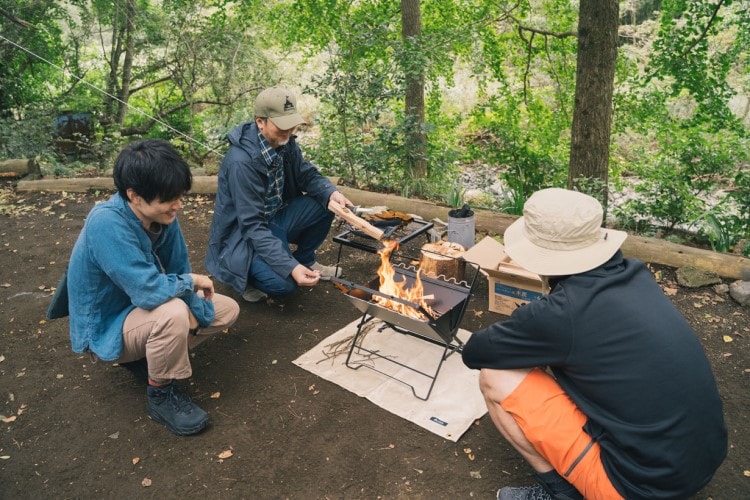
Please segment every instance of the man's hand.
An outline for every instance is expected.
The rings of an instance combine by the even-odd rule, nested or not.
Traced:
[[[352,202],[347,199],[342,193],[338,191],[334,191],[329,198],[329,202],[333,201],[337,203],[343,207],[352,206]]]
[[[203,295],[206,300],[212,300],[214,293],[214,285],[212,281],[209,277],[205,275],[194,274],[190,274],[194,282],[194,292],[202,291]]]
[[[310,287],[314,286],[318,283],[320,279],[320,275],[319,271],[312,270],[308,268],[301,264],[298,264],[292,271],[291,276],[299,286],[306,286]]]

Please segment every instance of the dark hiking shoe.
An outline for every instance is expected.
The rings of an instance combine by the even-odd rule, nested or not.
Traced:
[[[554,500],[554,497],[550,496],[542,486],[538,484],[533,486],[517,487],[504,487],[497,491],[497,500]]]
[[[208,414],[193,402],[186,394],[182,393],[176,384],[173,382],[165,386],[157,387],[149,385],[147,389],[147,411],[151,418],[156,422],[166,426],[171,432],[177,435],[189,435],[197,433],[205,428],[209,420]]]
[[[124,363],[119,363],[119,366],[126,369],[132,373],[134,377],[145,384],[148,382],[148,366],[146,357],[138,360],[130,362]]]

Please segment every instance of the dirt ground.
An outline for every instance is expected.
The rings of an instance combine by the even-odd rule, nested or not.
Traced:
[[[52,290],[67,262],[73,244],[92,205],[108,194],[14,194],[6,183],[0,226],[0,463],[0,498],[304,498],[493,498],[499,486],[532,484],[530,467],[503,441],[485,414],[454,444],[294,365],[291,361],[360,315],[345,297],[328,282],[285,299],[256,304],[241,303],[240,318],[227,335],[218,335],[193,352],[194,375],[188,382],[192,397],[212,415],[207,432],[191,437],[176,437],[146,417],[144,388],[126,370],[105,362],[93,364],[87,356],[74,354],[70,349],[67,319],[44,321]],[[734,499],[750,498],[750,312],[710,287],[694,290],[676,287],[673,268],[653,269],[666,288],[678,288],[672,298],[697,331],[711,360],[723,399],[730,440],[729,455],[710,484],[694,498]],[[194,269],[201,273],[214,197],[190,196],[180,220],[187,239]],[[504,317],[487,311],[487,282],[480,276],[461,327],[474,331]],[[377,256],[346,248],[340,258],[348,280],[363,284],[376,276]],[[335,263],[339,247],[328,240],[319,259],[324,263]],[[218,285],[218,291],[240,299],[231,289]]]

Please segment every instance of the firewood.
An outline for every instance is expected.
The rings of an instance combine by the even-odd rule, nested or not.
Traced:
[[[423,274],[427,276],[434,277],[444,276],[446,278],[453,278],[458,281],[464,279],[465,262],[460,258],[465,251],[463,246],[456,243],[445,241],[440,241],[433,243],[428,243],[422,246],[421,251],[421,269]]]
[[[330,201],[328,205],[329,210],[349,223],[350,225],[376,240],[383,239],[384,231],[372,225],[352,212],[352,211],[347,208],[342,206],[334,201]]]

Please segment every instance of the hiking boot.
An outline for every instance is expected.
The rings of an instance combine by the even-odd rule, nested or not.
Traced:
[[[553,497],[549,495],[541,485],[535,484],[534,486],[516,487],[504,487],[497,491],[497,500],[553,500]]]
[[[150,417],[156,422],[166,426],[171,432],[177,435],[189,435],[197,433],[205,428],[209,420],[208,414],[193,402],[186,394],[182,393],[176,384],[173,382],[167,385],[158,387],[149,385],[147,389],[147,410]]]
[[[252,303],[256,303],[266,299],[269,296],[264,292],[251,286],[252,285],[247,285],[243,293],[242,294],[242,298],[246,301]]]
[[[310,266],[310,269],[315,270],[320,272],[320,280],[327,281],[334,277],[340,277],[342,273],[342,269],[337,266],[326,266],[316,262]]]
[[[135,378],[144,383],[144,384],[148,382],[148,366],[146,357],[141,359],[130,362],[122,363],[118,363],[120,367],[124,368],[131,372],[135,377]]]

